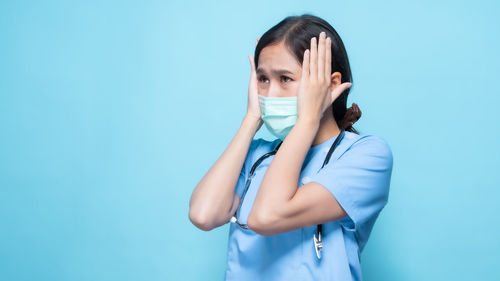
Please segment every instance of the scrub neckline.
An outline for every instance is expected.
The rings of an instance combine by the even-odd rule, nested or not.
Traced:
[[[330,147],[331,145],[340,134],[340,133],[326,140],[321,143],[316,145],[317,146],[310,147],[308,154],[311,153],[315,152],[327,146]],[[280,141],[279,137],[278,139],[275,140],[275,144],[273,144],[274,148]],[[347,134],[347,131],[346,132]]]
[[[331,145],[340,134],[340,133],[330,138],[315,146],[310,147],[309,152],[315,152],[319,150],[319,149],[323,149],[325,147],[330,147]]]

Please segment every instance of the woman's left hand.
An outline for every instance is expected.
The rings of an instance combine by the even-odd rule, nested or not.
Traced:
[[[316,37],[311,38],[310,49],[305,49],[302,66],[302,71],[298,96],[298,119],[316,120],[319,121],[324,112],[344,90],[350,87],[353,83],[347,82],[343,83],[337,86],[333,85],[333,89],[331,89],[331,38],[325,38],[327,33],[321,32],[319,36],[319,45],[316,41]]]

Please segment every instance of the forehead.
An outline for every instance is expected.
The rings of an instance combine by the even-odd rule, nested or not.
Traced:
[[[294,55],[288,50],[282,42],[278,44],[268,45],[262,49],[259,55],[258,69],[267,72],[269,72],[274,69],[286,69],[294,73],[296,73],[301,67]]]

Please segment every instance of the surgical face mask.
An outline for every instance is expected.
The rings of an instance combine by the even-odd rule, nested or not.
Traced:
[[[266,97],[258,94],[261,113],[261,117],[267,129],[275,136],[282,140],[284,140],[295,124],[297,119],[297,96],[289,97]],[[322,113],[321,117],[323,117]]]
[[[297,96],[289,97],[266,97],[258,94],[261,113],[261,117],[268,130],[275,136],[283,140],[291,130],[295,124],[297,119]]]

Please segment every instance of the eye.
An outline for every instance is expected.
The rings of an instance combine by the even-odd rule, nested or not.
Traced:
[[[286,76],[281,76],[281,78],[290,79],[289,80],[290,82],[292,79]],[[289,81],[284,81],[287,82]],[[283,80],[284,79],[282,79],[282,80]]]
[[[265,83],[267,82],[263,81],[264,79],[267,80],[267,78],[263,75],[262,75],[258,77],[258,81],[261,82]]]

